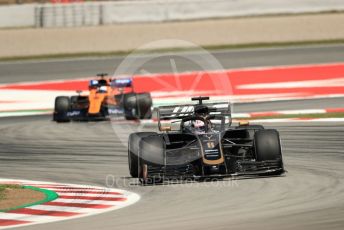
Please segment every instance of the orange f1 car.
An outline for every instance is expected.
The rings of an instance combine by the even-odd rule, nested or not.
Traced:
[[[97,74],[101,79],[89,81],[89,95],[84,95],[80,92],[76,95],[71,97],[65,96],[59,96],[55,98],[55,105],[54,109],[53,120],[57,122],[68,122],[72,120],[79,120],[77,121],[86,120],[86,121],[93,120],[102,120],[107,119],[111,116],[124,116],[127,120],[140,119],[149,119],[152,115],[152,99],[150,93],[134,93],[133,82],[131,78],[119,78],[115,79],[105,78],[106,74]]]

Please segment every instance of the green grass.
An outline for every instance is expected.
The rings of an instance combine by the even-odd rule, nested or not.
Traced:
[[[234,49],[257,48],[285,47],[303,46],[306,45],[315,45],[338,44],[344,44],[344,39],[337,39],[333,40],[323,40],[290,42],[272,42],[262,43],[240,44],[229,44],[215,45],[203,46],[202,48],[208,51],[212,51],[228,49]],[[126,51],[120,51],[98,52],[93,52],[71,53],[52,54],[46,55],[18,56],[10,57],[4,57],[0,58],[0,61],[6,61],[29,60],[56,59],[61,58],[69,58],[92,57],[97,57],[124,56],[129,54],[134,50],[130,50]],[[183,48],[175,47],[177,48],[156,49],[135,51],[135,53],[140,54],[149,54],[160,53],[175,52],[196,51],[200,49],[196,48]]]
[[[0,200],[4,199],[5,197],[6,189],[20,189],[23,187],[19,185],[0,185]]]
[[[251,120],[264,119],[279,119],[298,118],[305,118],[303,119],[309,118],[313,119],[322,118],[344,118],[344,113],[327,113],[323,114],[304,114],[286,115],[282,115],[264,116],[259,116],[252,118],[234,118],[237,119]]]

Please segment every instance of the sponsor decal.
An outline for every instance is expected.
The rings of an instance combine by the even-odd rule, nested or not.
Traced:
[[[175,107],[173,111],[173,115],[172,113],[171,117],[176,117],[177,113],[187,113],[185,114],[179,114],[179,116],[187,116],[189,113],[194,112],[194,106],[185,106],[181,107],[177,106],[179,107]]]
[[[72,112],[67,112],[67,116],[71,117],[75,116],[79,116],[81,113],[81,111],[70,111]]]
[[[119,108],[109,108],[108,111],[109,114],[123,114],[124,112],[124,110]]]

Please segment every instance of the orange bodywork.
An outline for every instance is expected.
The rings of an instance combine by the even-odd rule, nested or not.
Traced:
[[[116,105],[117,103],[114,96],[120,93],[117,89],[106,86],[107,88],[106,92],[99,92],[97,88],[90,89],[88,98],[89,100],[89,104],[88,113],[91,114],[96,114],[100,112],[101,107],[103,104],[112,105]]]
[[[89,100],[89,106],[88,113],[93,114],[99,113],[101,108],[101,106],[104,100],[107,95],[106,93],[98,93],[96,89],[92,89],[91,91],[90,89]]]

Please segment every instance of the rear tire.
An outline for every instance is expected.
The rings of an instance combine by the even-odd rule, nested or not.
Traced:
[[[138,94],[134,93],[123,94],[123,105],[125,113],[125,117],[127,120],[142,119],[149,119],[152,117],[152,113],[151,109],[152,105],[152,99],[150,94],[148,93],[142,93]]]
[[[128,147],[128,163],[130,175],[134,178],[138,178],[140,169],[139,168],[139,163],[138,165],[139,159],[139,144],[142,138],[152,135],[154,135],[157,133],[153,132],[141,132],[139,133],[133,133],[129,136]]]
[[[137,112],[137,103],[136,94],[134,93],[123,94],[123,100],[122,104],[124,109],[125,117],[128,120],[134,120],[138,118],[136,116]]]
[[[67,113],[70,109],[71,105],[70,98],[66,96],[59,96],[55,98],[54,116],[54,120],[58,122],[68,122],[71,120],[67,117]]]
[[[138,115],[140,119],[151,119],[152,117],[152,109],[151,111],[152,103],[152,99],[150,93],[140,93],[142,94],[137,94],[137,99]]]

